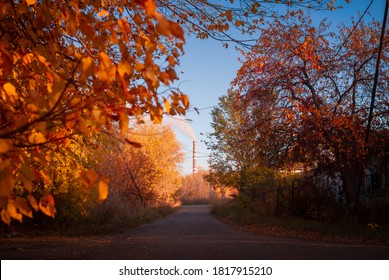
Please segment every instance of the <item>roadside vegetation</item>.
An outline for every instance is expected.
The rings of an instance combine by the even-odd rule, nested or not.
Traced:
[[[32,195],[38,196],[47,192],[54,196],[56,201],[55,217],[51,217],[40,211],[35,212],[31,217],[25,217],[22,224],[16,220],[10,221],[10,225],[1,224],[1,231],[5,234],[45,234],[49,233],[70,235],[75,234],[95,234],[120,232],[155,220],[173,212],[179,200],[178,192],[181,186],[180,164],[183,158],[183,154],[171,128],[159,125],[135,123],[126,136],[121,136],[119,132],[112,129],[109,135],[103,134],[94,139],[95,143],[91,143],[83,137],[74,137],[69,146],[58,147],[57,151],[51,153],[52,159],[48,174],[52,180],[39,182]],[[63,153],[72,153],[72,158],[63,156]],[[124,140],[131,136],[131,144]],[[105,193],[104,200],[100,198],[101,193]],[[23,189],[19,188],[21,195]]]
[[[235,199],[214,207],[214,213],[241,226],[260,232],[284,235],[356,240],[363,241],[387,242],[389,218],[389,128],[389,104],[387,100],[389,57],[389,31],[381,32],[381,24],[373,19],[362,20],[352,27],[342,26],[336,31],[326,20],[314,25],[310,15],[300,10],[288,13],[282,20],[270,21],[262,31],[254,47],[242,53],[246,56],[228,92],[219,99],[219,105],[211,111],[213,132],[209,134],[208,143],[212,158],[211,171],[207,178],[213,187],[235,187],[238,193]],[[376,66],[379,61],[381,66],[379,76]],[[380,45],[383,52],[377,53]]]

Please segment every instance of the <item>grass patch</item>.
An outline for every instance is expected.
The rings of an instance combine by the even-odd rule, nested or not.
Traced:
[[[258,214],[248,207],[238,207],[232,200],[231,202],[222,204],[214,204],[211,208],[211,212],[216,216],[231,224],[244,230],[259,234],[263,234],[275,236],[298,238],[312,240],[338,242],[343,243],[356,243],[385,244],[389,244],[389,225],[378,225],[374,224],[364,225],[348,223],[327,224],[311,220],[293,217],[282,217],[266,216]]]

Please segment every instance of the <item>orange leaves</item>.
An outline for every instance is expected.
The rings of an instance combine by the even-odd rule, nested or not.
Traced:
[[[116,73],[116,67],[108,55],[104,52],[100,52],[98,57],[99,59],[99,65],[97,70],[96,73],[98,77],[102,82],[106,82],[109,83],[113,81],[115,77]]]
[[[7,83],[3,85],[3,89],[1,93],[1,95],[4,101],[9,103],[11,106],[15,106],[17,103],[19,97],[16,91],[16,89],[11,83]]]
[[[51,194],[47,193],[43,196],[42,196],[39,202],[39,209],[46,215],[50,217],[54,218],[56,213],[55,205],[55,201],[53,196]]]
[[[11,146],[11,145],[10,141],[4,139],[0,139],[0,154],[5,153],[6,153],[10,150]]]
[[[108,198],[109,192],[109,181],[110,181],[108,177],[103,177],[99,180],[98,185],[98,203],[102,204],[101,203]]]
[[[158,23],[157,26],[157,30],[161,35],[165,36],[169,36],[171,35],[175,37],[184,41],[184,32],[180,25],[176,23],[165,18],[162,14],[157,13],[156,12],[154,16]]]
[[[81,69],[83,77],[86,78],[90,76],[94,73],[95,67],[93,59],[89,56],[88,56],[81,59]]]
[[[136,3],[143,7],[145,9],[147,16],[151,17],[152,16],[155,14],[156,10],[156,6],[154,2],[154,0],[136,0]]]
[[[95,171],[91,169],[87,169],[89,170],[85,170],[81,173],[80,178],[85,187],[90,187],[96,183],[97,181],[98,193],[98,203],[102,203],[105,199],[107,199],[109,192],[109,178],[105,176],[101,176]]]
[[[127,133],[128,129],[129,121],[128,117],[125,113],[121,112],[120,114],[119,112],[119,123],[121,135],[123,136]]]
[[[227,20],[230,22],[232,22],[232,18],[233,20],[232,15],[232,10],[227,10],[226,13]]]
[[[163,110],[161,106],[152,106],[149,111],[150,115],[152,121],[157,124],[162,124]]]
[[[41,132],[38,132],[36,131],[34,129],[28,137],[28,139],[29,143],[34,144],[41,144],[46,142],[46,138],[45,137]]]
[[[108,180],[90,170],[67,177],[61,174],[69,171],[58,170],[54,173],[50,160],[59,147],[63,147],[62,156],[79,167],[82,155],[74,156],[70,145],[77,134],[87,138],[96,136],[104,129],[119,128],[122,135],[127,134],[130,117],[148,113],[155,122],[160,123],[164,113],[184,114],[189,102],[184,96],[171,97],[158,95],[161,84],[168,86],[177,78],[175,68],[183,51],[184,31],[178,23],[158,13],[154,0],[118,1],[46,1],[24,0],[10,5],[6,3],[0,9],[0,22],[3,31],[0,46],[0,96],[2,103],[0,137],[0,195],[3,220],[20,219],[20,215],[30,215],[25,206],[25,201],[19,200],[7,208],[7,202],[14,189],[22,187],[28,196],[38,188],[42,191],[55,188],[60,177],[67,182],[79,178],[82,185],[99,187],[99,203],[107,197]],[[36,203],[30,195],[28,201],[31,207],[53,217],[55,213],[54,201],[50,195],[46,195]],[[25,25],[20,30],[20,21]],[[13,17],[8,15],[13,10]]]
[[[123,62],[120,62],[117,68],[119,75],[123,77],[130,76],[133,74],[133,69],[131,65],[126,61],[121,61]]]
[[[26,0],[28,6],[34,5],[36,2],[36,0]]]

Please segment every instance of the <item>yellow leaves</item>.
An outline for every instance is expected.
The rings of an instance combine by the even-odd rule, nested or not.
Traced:
[[[27,5],[30,6],[35,4],[36,2],[36,0],[26,0]]]
[[[98,185],[98,203],[100,204],[105,200],[106,200],[109,194],[109,181],[110,181],[108,177],[103,177],[99,180]]]
[[[100,177],[98,173],[91,169],[90,169],[82,171],[80,177],[81,181],[85,186],[89,187],[96,183],[97,181],[98,191],[98,203],[102,203],[108,196],[109,190],[109,178],[105,176]]]
[[[6,203],[6,206],[2,206],[1,217],[2,221],[7,224],[10,224],[12,218],[19,221],[20,222],[22,222],[23,216],[24,215],[28,217],[32,218],[32,210],[29,205],[29,201],[27,199],[20,197],[10,197]]]
[[[119,122],[121,134],[123,136],[127,133],[128,129],[129,121],[127,114],[126,114],[122,112],[119,115]]]
[[[121,135],[128,133],[129,116],[136,116],[149,112],[154,122],[161,123],[164,112],[184,112],[181,100],[177,106],[158,94],[161,82],[168,86],[178,77],[175,70],[183,50],[184,31],[178,23],[158,14],[154,0],[117,1],[100,1],[86,2],[74,0],[58,4],[42,4],[35,0],[21,0],[12,6],[4,1],[0,8],[0,13],[13,13],[13,21],[6,22],[0,43],[1,79],[0,88],[1,112],[6,134],[10,131],[9,139],[0,139],[0,197],[6,202],[15,188],[29,194],[37,188],[40,192],[49,188],[57,195],[58,178],[70,181],[57,167],[51,167],[56,149],[65,149],[61,162],[70,161],[74,151],[71,144],[75,134],[82,133],[82,137],[93,137],[104,127],[111,128],[113,122],[119,121]],[[2,219],[7,222],[12,219],[20,219],[20,214],[30,216],[31,212],[25,205],[29,203],[34,210],[41,209],[45,214],[54,217],[54,200],[48,195],[37,201],[31,195],[25,200],[18,199],[12,204],[1,203]],[[107,197],[109,182],[90,169],[79,176],[82,168],[78,168],[71,180],[80,178],[83,185],[99,187],[99,203]],[[24,21],[28,36],[15,36],[19,30],[13,23]],[[67,165],[63,173],[71,173]],[[15,149],[19,146],[29,149]],[[28,156],[22,153],[28,150]]]
[[[1,139],[0,140],[0,154],[3,153],[7,153],[10,149],[11,148],[11,144],[9,140]]]
[[[123,62],[120,62],[117,68],[119,75],[123,77],[128,76],[126,75],[131,76],[133,72],[133,69],[131,65],[126,61],[121,61]]]
[[[109,12],[107,10],[103,9],[96,15],[101,18],[109,16]]]
[[[10,105],[14,106],[17,102],[19,97],[16,91],[16,89],[11,83],[7,83],[3,85],[3,89],[1,95],[4,101],[10,103]]]
[[[95,67],[93,59],[89,56],[88,56],[81,59],[81,69],[83,77],[86,78],[93,74],[94,73],[94,69]]]
[[[54,218],[56,213],[54,197],[51,194],[47,193],[43,196],[42,196],[39,202],[39,209],[46,215],[50,217]]]
[[[164,98],[164,103],[166,112],[169,114],[170,112],[170,107],[171,109],[170,102],[167,100],[169,99]]]
[[[92,109],[91,114],[92,117],[96,124],[97,123],[98,125],[102,125],[106,123],[106,116],[103,110],[100,108],[96,106],[95,105]]]
[[[151,119],[154,123],[158,124],[162,123],[163,114],[163,110],[161,106],[154,106],[150,108],[150,115]]]
[[[44,135],[40,132],[38,132],[34,130],[33,129],[31,133],[28,137],[28,139],[29,143],[34,144],[41,144],[46,142],[46,139]]]
[[[109,83],[113,81],[115,77],[116,73],[116,67],[108,55],[104,52],[100,52],[98,57],[99,59],[99,65],[96,73],[98,77],[102,82],[106,82]]]
[[[98,179],[99,178],[99,174],[95,171],[91,169],[86,170],[82,171],[80,177],[81,181],[85,186],[89,187],[93,185]]]
[[[28,217],[32,218],[32,211],[30,207],[29,206],[27,199],[20,197],[16,197],[15,200],[15,206],[17,209],[19,213]]]

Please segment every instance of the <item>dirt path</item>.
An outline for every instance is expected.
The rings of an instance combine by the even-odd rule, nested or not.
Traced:
[[[158,221],[118,235],[87,237],[42,237],[30,239],[20,238],[12,238],[0,239],[0,259],[6,259],[389,259],[389,246],[361,245],[345,245],[266,236],[260,236],[240,231],[218,220],[209,214],[208,206],[183,206],[180,210],[164,219]]]

